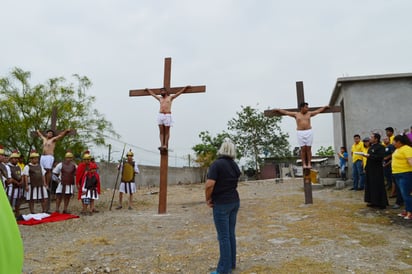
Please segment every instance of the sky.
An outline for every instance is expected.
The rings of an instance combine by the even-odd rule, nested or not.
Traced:
[[[123,0],[77,0],[65,1],[47,0],[29,1],[1,0],[0,28],[2,36],[0,47],[0,77],[7,77],[15,66],[31,73],[31,85],[40,84],[54,77],[65,77],[68,82],[75,82],[73,74],[87,76],[93,84],[86,94],[96,97],[95,107],[111,123],[121,139],[107,139],[112,146],[112,159],[120,158],[123,148],[132,149],[139,164],[158,165],[160,158],[157,148],[160,144],[156,119],[159,106],[158,101],[151,97],[129,97],[129,89],[156,88],[163,86],[164,58],[172,57],[171,86],[206,85],[206,93],[184,94],[174,100],[172,110],[175,123],[171,129],[169,166],[189,165],[188,155],[194,155],[192,147],[200,142],[199,133],[208,130],[213,137],[227,129],[227,122],[238,115],[244,105],[263,111],[269,108],[296,108],[296,81],[303,81],[306,101],[313,107],[328,105],[336,81],[338,77],[412,72],[412,19],[410,15],[412,1],[406,0],[323,1],[229,0],[189,1]],[[311,119],[314,132],[313,151],[333,145],[333,126],[331,114],[321,114]],[[284,117],[281,123],[282,131],[288,133],[291,149],[297,146],[295,122],[291,117]],[[90,147],[95,156],[107,159],[108,148]]]

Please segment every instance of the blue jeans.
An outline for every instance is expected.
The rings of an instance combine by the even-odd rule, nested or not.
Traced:
[[[352,168],[353,183],[353,187],[355,190],[364,187],[364,180],[362,180],[362,176],[364,173],[363,171],[362,160],[357,160],[357,161],[353,163]]]
[[[238,201],[233,203],[227,204],[214,204],[213,209],[213,213],[214,221],[217,233],[217,237],[219,242],[220,256],[216,271],[223,274],[230,273],[232,269],[236,268],[236,241],[235,230],[237,215],[240,206],[240,202]]]
[[[346,180],[347,179],[346,176],[346,167],[347,166],[343,165],[341,166],[340,167],[340,175],[342,180]]]
[[[393,174],[394,179],[395,177],[396,183],[399,187],[405,206],[405,210],[408,212],[412,212],[412,194],[411,196],[412,188],[412,172],[404,172],[406,173],[401,173]]]
[[[393,179],[391,166],[389,165],[390,166],[384,167],[384,174],[386,181],[386,185],[389,190],[392,187]]]

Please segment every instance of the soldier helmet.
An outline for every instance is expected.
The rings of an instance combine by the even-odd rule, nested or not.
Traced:
[[[133,158],[134,155],[132,151],[131,152],[131,148],[127,153],[126,156],[132,156]]]
[[[15,149],[9,157],[10,158],[19,158],[20,157],[20,153],[16,150]]]
[[[39,153],[36,152],[36,150],[32,150],[30,153],[30,156],[28,157],[32,158],[36,158],[40,157]]]
[[[88,150],[84,152],[82,159],[86,160],[86,159],[90,160],[92,158],[90,152],[90,150],[89,152]]]

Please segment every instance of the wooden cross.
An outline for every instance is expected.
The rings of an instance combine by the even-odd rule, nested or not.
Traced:
[[[306,167],[303,171],[304,175],[303,180],[304,186],[305,200],[305,204],[313,204],[312,193],[312,189],[310,177],[310,169]],[[304,95],[303,81],[296,82],[297,100],[297,109],[284,109],[291,112],[299,112],[301,108],[299,108],[301,103],[305,102]],[[276,109],[272,109],[264,111],[264,115],[268,117],[278,116],[282,116],[283,114],[278,112]],[[340,106],[329,106],[329,108],[321,112],[324,113],[329,113],[340,112],[341,110]],[[308,111],[314,111],[320,107],[310,107]]]
[[[161,149],[160,152],[161,157],[160,166],[159,204],[158,209],[158,213],[162,214],[166,213],[167,193],[167,186],[168,164],[168,150]],[[176,93],[184,87],[170,87],[171,79],[171,57],[165,58],[164,75],[163,87],[167,93],[172,94]],[[129,90],[129,97],[140,96],[151,96],[146,89],[137,89],[135,90]],[[186,89],[184,93],[198,93],[206,91],[206,86],[191,86]],[[160,95],[162,88],[155,88],[151,89],[156,95]]]
[[[53,130],[55,136],[61,133],[61,130],[57,130],[57,125],[56,127],[57,121],[57,111],[58,111],[56,106],[53,106],[52,109],[51,120],[51,124],[50,129]],[[76,134],[76,130],[72,130],[67,134],[70,135],[74,135]],[[38,136],[37,131],[33,131],[35,132],[31,132],[32,136]],[[47,134],[47,131],[42,131],[42,134],[45,135]]]

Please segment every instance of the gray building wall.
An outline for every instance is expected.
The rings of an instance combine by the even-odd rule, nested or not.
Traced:
[[[412,119],[409,114],[409,110],[412,102],[412,73],[405,74],[394,74],[370,76],[358,77],[350,77],[338,78],[337,82],[330,101],[330,105],[342,106],[342,113],[333,113],[334,137],[334,146],[337,151],[342,144],[347,147],[349,154],[349,164],[352,160],[350,154],[350,150],[353,143],[353,134],[359,134],[362,138],[369,137],[372,132],[376,132],[381,134],[381,136],[385,136],[385,128],[389,126],[393,127],[395,131],[395,135],[403,133],[404,129],[408,129],[412,124]]]
[[[168,167],[168,184],[170,185],[182,183],[198,183],[202,181],[203,172],[201,168],[195,167],[184,167],[180,168],[174,167]],[[139,166],[140,173],[136,177],[136,181],[137,185],[141,187],[152,186],[159,186],[160,176],[160,167],[140,165]],[[117,168],[117,164],[99,163],[99,172],[101,180],[101,184],[103,188],[113,188],[115,184],[118,172]],[[119,177],[118,186],[120,182],[120,174]]]

